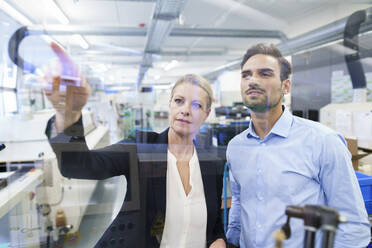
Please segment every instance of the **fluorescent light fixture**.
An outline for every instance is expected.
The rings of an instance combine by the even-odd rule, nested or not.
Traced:
[[[183,14],[180,14],[178,20],[179,25],[184,25],[185,23],[185,19]]]
[[[154,85],[153,87],[154,89],[163,90],[170,89],[171,85],[169,84],[163,85],[165,84],[161,85]]]
[[[49,6],[48,11],[51,10],[56,19],[62,24],[66,25],[69,24],[70,21],[69,20],[67,17],[56,3],[54,0],[47,0],[48,3],[50,3]]]
[[[13,7],[4,0],[2,0],[0,3],[0,9],[1,9],[7,14],[18,22],[22,24],[23,25],[29,26],[32,25],[32,22],[25,16],[20,12]]]
[[[93,71],[100,72],[106,72],[108,69],[106,65],[104,64],[93,64],[90,66]]]
[[[158,74],[154,76],[154,78],[155,80],[159,80],[160,78],[160,74],[159,76]]]
[[[173,60],[165,66],[164,67],[163,69],[166,71],[168,71],[172,69],[177,66],[179,62],[177,60]]]
[[[39,76],[43,77],[44,75],[43,71],[39,68],[38,67],[35,71],[35,74]]]
[[[51,37],[52,36],[46,35],[41,35],[42,39],[43,39],[49,44],[52,42],[54,42],[61,46],[62,46],[62,45]]]
[[[117,87],[112,87],[108,88],[108,90],[112,90],[123,91],[129,90],[133,87],[127,86],[115,86]]]
[[[73,38],[83,49],[88,49],[89,47],[89,43],[85,40],[83,36],[79,34],[75,34],[74,33]]]

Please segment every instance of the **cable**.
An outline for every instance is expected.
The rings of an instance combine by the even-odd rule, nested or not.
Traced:
[[[223,182],[223,186],[224,204],[224,231],[226,235],[227,229],[227,181],[229,173],[228,170],[228,164],[226,161],[224,168]]]

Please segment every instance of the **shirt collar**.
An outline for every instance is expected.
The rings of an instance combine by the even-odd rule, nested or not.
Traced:
[[[271,133],[272,133],[285,138],[288,137],[291,126],[292,126],[293,116],[283,105],[283,113],[274,125],[270,132],[267,136]],[[257,134],[255,132],[253,127],[253,123],[254,122],[250,121],[247,136],[248,138],[253,137],[259,138]]]
[[[251,120],[249,123],[249,126],[247,130],[247,137],[250,138],[252,137],[259,138],[257,134],[255,132],[253,127],[253,123]]]
[[[284,110],[281,116],[278,120],[274,125],[271,131],[271,133],[281,136],[285,138],[288,137],[290,129],[292,125],[293,117],[291,113],[285,108],[283,106]]]

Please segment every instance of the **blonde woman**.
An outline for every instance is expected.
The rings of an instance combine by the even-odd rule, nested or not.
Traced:
[[[197,75],[190,74],[182,77],[176,82],[171,92],[169,103],[169,128],[162,133],[146,132],[136,132],[137,153],[156,154],[157,160],[146,164],[146,168],[139,168],[140,186],[141,214],[134,222],[137,232],[133,235],[126,235],[123,224],[128,216],[125,212],[120,212],[95,247],[153,247],[172,247],[176,248],[187,247],[194,248],[215,247],[226,247],[224,234],[220,211],[221,201],[223,161],[212,152],[199,147],[194,140],[200,127],[207,118],[210,112],[213,99],[212,89],[206,79]],[[57,110],[56,116],[48,122],[47,134],[56,133],[49,141],[58,155],[59,163],[62,175],[70,178],[93,179],[103,179],[120,175],[128,176],[129,170],[129,164],[120,149],[125,149],[126,140],[99,150],[88,151],[83,134],[81,111],[87,100],[90,92],[90,87],[81,75],[76,74],[72,76],[80,78],[80,87],[75,89],[76,99],[75,109],[69,113],[64,109],[60,107],[60,101],[64,96],[59,92],[50,90],[45,93]],[[68,68],[77,73],[75,67],[65,52],[55,44],[51,44],[52,48],[60,59],[63,68]],[[67,143],[73,143],[74,150],[64,153],[58,150],[56,144],[62,140]],[[61,83],[60,77],[53,77],[54,85]]]

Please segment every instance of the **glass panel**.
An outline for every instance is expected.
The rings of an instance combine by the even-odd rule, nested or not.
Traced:
[[[2,86],[6,88],[16,88],[17,69],[16,65],[8,66],[5,64],[4,65],[3,76],[2,80],[3,84]]]
[[[9,91],[4,91],[3,90],[2,95],[4,106],[5,113],[13,113],[17,111],[17,97],[15,92]]]
[[[368,190],[372,183],[369,176],[358,175],[363,180],[361,193],[352,167],[372,176],[372,53],[371,2],[365,0],[293,1],[232,0],[112,1],[0,0],[0,247],[136,247],[225,247],[223,239],[227,234],[229,242],[241,247],[275,247],[273,233],[286,222],[286,206],[322,205],[337,210],[351,221],[342,228],[322,228],[337,231],[336,239],[352,238],[335,242],[348,247],[367,247],[370,238],[367,214],[372,214]],[[241,63],[247,49],[259,43],[274,44],[284,56],[278,61],[278,53],[268,55],[262,51]],[[303,221],[291,221],[292,236],[283,247],[303,247]],[[354,13],[366,13],[366,19],[361,26],[345,31],[346,21]],[[286,61],[292,65],[292,73],[286,78]],[[347,234],[342,233],[349,225],[355,225]],[[285,127],[277,123],[287,116]],[[237,235],[225,232],[236,228]],[[316,217],[328,213],[324,208]],[[297,123],[302,129],[291,130]],[[328,157],[335,154],[332,164]]]

